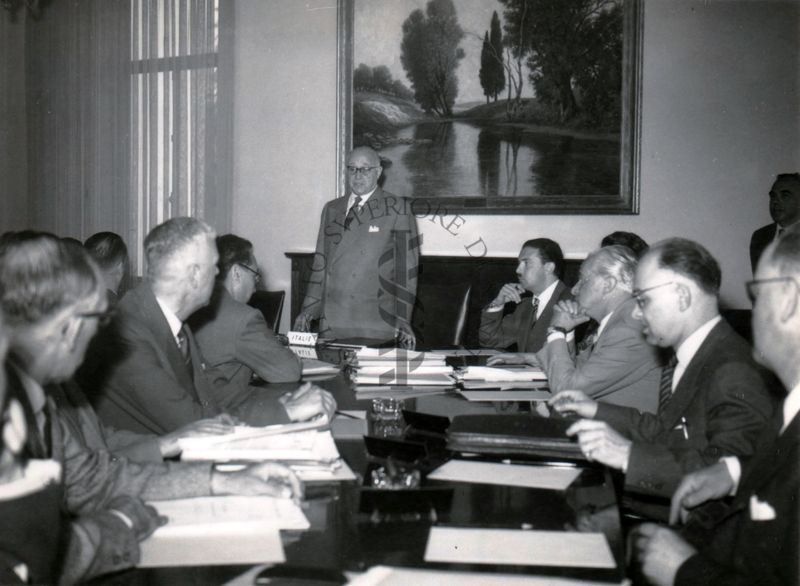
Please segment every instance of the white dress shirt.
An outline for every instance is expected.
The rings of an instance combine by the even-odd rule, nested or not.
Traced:
[[[674,372],[672,382],[672,391],[674,391],[689,364],[711,331],[722,318],[719,314],[717,316],[706,322],[696,330],[680,345],[676,351],[677,362]]]

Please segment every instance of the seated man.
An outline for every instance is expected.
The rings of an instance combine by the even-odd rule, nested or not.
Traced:
[[[103,276],[110,304],[114,307],[118,301],[123,281],[129,272],[129,258],[126,244],[119,235],[113,232],[99,232],[88,238],[83,245],[100,268]]]
[[[774,222],[754,231],[751,237],[750,248],[751,269],[755,273],[758,260],[767,246],[782,235],[784,231],[793,226],[800,220],[800,173],[784,173],[777,176],[769,192],[769,212]]]
[[[483,347],[508,349],[515,344],[517,352],[536,352],[544,345],[555,306],[559,301],[572,298],[569,289],[559,279],[563,266],[563,253],[557,243],[544,237],[525,242],[522,247],[516,272],[520,282],[504,284],[495,299],[482,311],[479,333],[479,344]],[[505,306],[510,303],[515,304],[510,312],[506,314]],[[532,293],[533,297],[528,299],[526,292]]]
[[[301,374],[301,364],[299,358],[279,341],[267,325],[261,312],[245,304],[255,291],[259,278],[258,266],[251,242],[229,233],[216,239],[219,256],[217,283],[209,305],[197,311],[189,321],[201,351],[207,362],[206,374],[213,386],[216,399],[223,409],[235,409],[252,394],[260,392],[249,387],[253,372],[265,381],[274,383],[299,381]]]
[[[8,424],[2,435],[8,447],[9,479],[23,479],[23,493],[15,492],[5,496],[25,494],[5,515],[3,527],[13,527],[18,520],[21,543],[3,544],[12,558],[12,570],[24,563],[30,576],[42,576],[44,583],[47,569],[40,566],[58,536],[59,514],[62,504],[75,520],[68,522],[65,562],[58,579],[68,583],[132,566],[138,561],[138,541],[150,534],[158,524],[158,515],[139,500],[237,492],[270,494],[299,485],[288,469],[271,464],[272,472],[251,467],[232,475],[213,472],[210,465],[167,464],[137,465],[113,456],[103,447],[93,451],[86,448],[83,437],[73,431],[44,393],[43,386],[69,378],[82,357],[107,304],[100,275],[82,248],[45,235],[6,242],[0,252],[0,309],[7,320],[11,351],[0,372],[8,375],[8,392],[15,400],[10,406]],[[26,559],[27,539],[53,540],[50,544],[38,542],[41,550],[33,560]],[[51,488],[51,481],[63,477],[63,488]],[[30,464],[22,467],[20,456],[27,458]],[[38,507],[29,511],[27,504]],[[30,524],[24,522],[30,514]]]
[[[753,361],[750,346],[719,316],[718,297],[721,275],[718,264],[706,249],[692,241],[674,238],[655,244],[642,259],[636,271],[634,296],[638,304],[634,315],[643,322],[645,335],[651,344],[673,349],[675,353],[663,371],[659,387],[659,407],[656,415],[621,406],[597,402],[578,391],[562,391],[549,402],[560,412],[574,412],[585,418],[572,425],[567,433],[578,436],[581,449],[588,458],[625,472],[625,490],[668,498],[674,491],[683,475],[730,455],[745,456],[753,453],[755,442],[772,413],[773,407],[765,374]],[[648,513],[654,515],[664,512],[655,510]]]
[[[107,508],[117,509],[121,502],[125,513],[142,514],[132,497],[154,500],[217,494],[302,494],[302,487],[288,467],[268,463],[248,466],[238,472],[225,472],[214,469],[211,465],[174,463],[138,464],[111,455],[104,446],[88,450],[84,436],[64,419],[52,400],[45,395],[44,386],[63,382],[71,377],[106,311],[107,303],[100,273],[83,249],[48,236],[40,236],[6,244],[0,251],[0,306],[8,324],[10,350],[5,365],[9,391],[21,404],[28,435],[23,452],[28,458],[53,459],[61,465],[65,497],[62,502],[71,515],[93,515]],[[123,533],[116,539],[102,541],[95,531],[84,538],[85,546],[93,560],[98,547],[109,554],[100,565],[107,571],[129,567],[138,561],[137,539],[147,534],[137,531],[132,537]],[[138,527],[149,527],[152,522],[142,522]],[[138,524],[125,522],[135,529]]]
[[[755,280],[747,283],[753,303],[754,357],[774,371],[790,392],[762,437],[752,458],[730,458],[685,477],[673,497],[671,523],[702,504],[736,494],[721,515],[710,516],[701,524],[693,511],[683,529],[683,539],[670,530],[656,525],[642,525],[635,540],[644,573],[653,584],[664,586],[697,584],[760,585],[784,585],[800,583],[800,448],[800,291],[800,232],[793,230],[767,248],[758,264]]]
[[[489,364],[524,362],[541,367],[547,375],[551,392],[556,393],[563,390],[578,389],[590,397],[607,403],[631,407],[641,411],[655,413],[658,405],[658,392],[661,367],[657,348],[647,343],[643,335],[641,322],[632,316],[635,302],[631,294],[637,261],[631,250],[623,246],[608,246],[595,251],[582,263],[579,282],[571,290],[577,301],[562,301],[556,306],[546,345],[536,354],[503,354],[490,358]],[[573,332],[575,327],[593,317],[600,325],[591,344],[575,356],[566,336]]]
[[[97,352],[89,356],[79,372],[78,382],[95,406],[102,421],[107,425],[139,432],[161,434],[169,433],[200,419],[215,416],[223,411],[205,374],[205,361],[185,320],[195,311],[208,303],[212,292],[218,257],[216,250],[214,231],[202,221],[191,218],[173,218],[154,228],[145,239],[147,274],[143,283],[126,294],[120,302],[115,319],[100,335]],[[231,413],[246,422],[259,425],[308,419],[321,415],[331,417],[335,409],[335,402],[329,393],[312,387],[308,392],[288,394],[278,400],[262,395]]]
[[[647,242],[635,233],[624,231],[615,231],[605,236],[602,240],[600,246],[602,247],[618,245],[625,246],[631,250],[636,258],[640,259],[647,250],[648,246]]]

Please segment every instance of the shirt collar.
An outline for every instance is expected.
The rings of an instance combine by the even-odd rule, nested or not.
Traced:
[[[560,281],[556,280],[539,295],[534,295],[532,302],[533,304],[538,298],[538,306],[536,319],[540,316],[544,309],[547,305],[552,297],[559,282]]]
[[[46,403],[46,397],[45,392],[41,385],[21,368],[14,365],[15,370],[21,384],[25,391],[32,410],[37,417],[44,412]]]
[[[605,315],[600,322],[596,334],[598,338],[604,330],[606,326],[614,312],[613,310]]]
[[[715,325],[722,319],[720,314],[706,322],[692,333],[679,347],[676,351],[676,355],[678,363],[686,367],[691,361]]]
[[[156,300],[169,325],[172,334],[176,341],[183,324],[179,318],[156,296]]]
[[[794,387],[784,401],[783,406],[783,425],[781,429],[781,433],[785,430],[800,410],[800,383]]]
[[[377,185],[374,189],[366,194],[360,196],[361,199],[360,206],[361,208],[367,201],[375,192],[377,189]],[[354,205],[356,194],[352,193],[351,194],[348,201],[348,212],[353,205]]]

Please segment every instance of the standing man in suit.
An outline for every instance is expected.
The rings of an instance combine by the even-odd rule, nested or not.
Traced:
[[[628,406],[644,412],[656,413],[658,403],[658,392],[661,368],[658,349],[645,341],[641,322],[632,315],[635,302],[632,296],[633,283],[637,262],[634,252],[626,246],[615,245],[601,248],[591,253],[581,265],[579,282],[571,289],[576,301],[563,301],[556,305],[546,344],[537,354],[503,354],[489,358],[489,364],[522,362],[541,367],[547,375],[550,388],[553,393],[569,389],[579,389],[591,398],[612,404]],[[600,324],[590,343],[576,355],[573,341],[568,339],[576,327],[591,318]]]
[[[572,298],[568,287],[560,280],[564,258],[560,246],[552,240],[545,238],[538,238],[524,242],[518,258],[517,276],[520,282],[504,284],[496,297],[482,312],[479,333],[479,342],[482,347],[506,349],[516,343],[516,352],[536,352],[544,345],[555,306],[558,302]],[[515,304],[509,313],[505,312],[506,304]],[[533,297],[529,299],[525,292],[533,293]]]
[[[753,232],[750,243],[750,251],[751,267],[754,273],[760,256],[768,245],[781,236],[784,230],[795,224],[800,218],[800,173],[778,174],[769,193],[769,211],[774,223],[762,227]]]
[[[213,288],[218,258],[213,229],[199,219],[182,217],[169,220],[151,230],[144,242],[148,273],[142,284],[126,294],[120,302],[113,322],[100,335],[100,341],[81,369],[78,382],[95,405],[99,416],[106,425],[143,433],[167,434],[200,419],[215,416],[223,411],[206,376],[206,363],[190,329],[184,323],[191,314],[208,303]],[[274,400],[264,397],[255,411],[228,411],[233,415],[256,425],[309,419],[320,414],[332,416],[336,403],[328,393],[315,387],[309,387]]]
[[[691,513],[683,532],[685,539],[668,529],[654,525],[644,525],[639,528],[636,543],[644,573],[652,583],[662,586],[699,584],[778,585],[800,583],[800,466],[800,340],[800,232],[792,230],[765,251],[759,262],[755,280],[746,284],[753,303],[753,328],[756,359],[774,371],[789,392],[770,427],[766,429],[752,458],[729,458],[685,477],[673,497],[671,523],[703,503],[735,495],[729,506],[711,522],[698,523],[697,512]]]
[[[718,301],[721,273],[717,262],[704,247],[691,240],[672,238],[653,245],[637,267],[633,295],[638,303],[633,315],[643,322],[645,335],[651,344],[675,350],[663,372],[659,386],[659,405],[657,415],[642,413],[632,408],[596,402],[579,391],[563,391],[549,401],[559,412],[572,411],[585,418],[572,425],[567,434],[577,436],[584,456],[624,472],[626,491],[667,498],[673,493],[683,475],[713,463],[723,456],[747,456],[753,453],[755,442],[772,414],[773,406],[764,374],[753,361],[750,346],[719,316]]]
[[[251,241],[228,233],[216,239],[219,256],[217,282],[209,305],[199,310],[189,319],[199,346],[208,366],[206,373],[213,386],[216,399],[225,409],[236,409],[244,402],[264,391],[250,387],[251,378],[254,373],[268,383],[297,382],[301,376],[301,364],[298,357],[279,341],[267,324],[261,312],[247,304],[261,278]]]
[[[346,168],[351,195],[347,198],[338,198],[327,203],[322,212],[313,266],[301,312],[295,320],[294,330],[309,331],[311,320],[320,319],[319,332],[321,337],[334,338],[362,337],[383,340],[396,339],[402,346],[414,346],[415,339],[411,326],[411,313],[415,300],[420,239],[410,200],[383,191],[377,184],[383,170],[378,154],[370,147],[357,147],[349,154]]]

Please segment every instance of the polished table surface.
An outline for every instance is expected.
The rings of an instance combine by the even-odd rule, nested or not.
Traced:
[[[566,577],[619,583],[623,579],[624,549],[616,495],[611,476],[604,468],[588,465],[582,466],[580,475],[565,492],[474,483],[452,483],[425,479],[425,474],[447,458],[436,444],[432,454],[412,464],[423,473],[420,489],[387,491],[368,487],[369,470],[386,462],[369,454],[363,439],[336,439],[340,453],[358,477],[358,481],[333,484],[308,484],[304,511],[312,527],[305,531],[281,531],[287,563],[295,566],[337,569],[343,571],[364,571],[374,565],[382,565],[483,572],[523,573]],[[423,557],[430,528],[433,524],[451,526],[568,531],[601,532],[605,534],[618,567],[612,570],[522,566],[461,565],[423,562]],[[148,569],[125,572],[105,581],[131,584],[222,583],[248,570],[247,566]],[[447,416],[458,414],[529,410],[530,404],[470,403],[451,390],[444,393],[405,399],[405,409]],[[370,410],[371,399],[358,398],[346,376],[340,376],[315,382],[333,393],[341,410]],[[279,393],[297,385],[267,385],[262,392]]]

